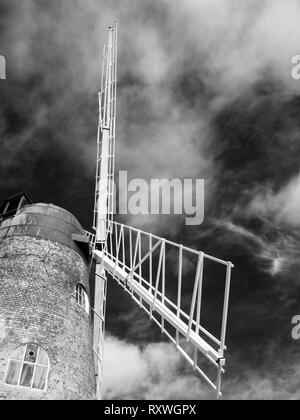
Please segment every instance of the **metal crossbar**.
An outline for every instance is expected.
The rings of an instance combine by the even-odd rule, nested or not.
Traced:
[[[221,398],[221,380],[225,365],[226,335],[232,263],[225,261],[134,228],[116,222],[112,222],[107,232],[106,244],[101,251],[96,249],[96,240],[95,236],[87,232],[90,239],[93,256],[106,272],[112,276],[161,329],[186,359],[216,393],[217,397]],[[203,286],[205,281],[204,268],[208,261],[224,267],[224,298],[221,310],[220,335],[219,337],[203,326],[202,317]],[[200,365],[203,360],[200,354],[216,369],[216,377],[213,381]],[[166,274],[166,270],[171,264],[173,273]]]

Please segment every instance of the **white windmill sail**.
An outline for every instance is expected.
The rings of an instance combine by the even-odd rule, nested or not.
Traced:
[[[113,218],[114,208],[114,181],[116,122],[116,97],[117,75],[117,23],[109,29],[109,35],[108,44],[104,46],[103,55],[101,83],[101,89],[99,93],[99,120],[97,142],[97,153],[96,174],[95,191],[94,218],[93,227],[96,231],[96,237],[97,243],[105,243],[106,237],[106,232]]]
[[[149,315],[185,358],[216,393],[217,398],[221,397],[221,381],[225,365],[226,335],[231,275],[233,264],[154,235],[113,221],[113,191],[116,121],[117,35],[117,25],[109,28],[109,38],[108,47],[104,49],[102,82],[100,96],[100,118],[97,148],[97,165],[94,218],[94,228],[97,234],[85,233],[90,237],[91,247],[96,266],[95,302],[94,307],[94,347],[97,378],[97,396],[101,399],[101,392],[103,361],[103,346],[104,342],[107,275],[115,279],[125,292],[129,293],[136,304]],[[223,293],[222,303],[215,309],[220,311],[219,335],[205,328],[202,320],[203,310],[203,289],[207,280],[205,275],[206,265],[212,265],[221,272],[220,287]],[[215,370],[214,377],[204,371],[201,362],[204,360],[208,363],[209,371],[212,366]]]
[[[117,23],[109,28],[108,44],[103,47],[101,86],[98,96],[99,102],[99,119],[97,141],[97,152],[96,171],[94,212],[93,227],[96,233],[95,238],[92,242],[94,247],[96,243],[100,246],[105,247],[106,238],[107,232],[113,219],[114,209],[114,183],[115,147],[116,125],[116,95],[117,73]],[[105,329],[106,295],[107,289],[107,282],[106,273],[102,265],[96,259],[95,278],[95,290],[93,314],[94,316],[94,335],[93,339],[95,366],[97,389],[97,397],[101,400],[101,392],[103,376],[103,352]]]

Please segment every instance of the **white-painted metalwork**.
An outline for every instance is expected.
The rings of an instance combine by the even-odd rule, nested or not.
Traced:
[[[104,46],[102,61],[101,87],[98,95],[99,105],[99,119],[97,139],[97,155],[96,168],[95,191],[94,213],[93,226],[96,232],[96,237],[97,243],[104,245],[108,227],[113,219],[114,209],[114,183],[115,161],[116,114],[116,96],[117,74],[117,23],[109,29],[108,44]],[[105,319],[106,299],[107,281],[105,271],[102,266],[96,262],[95,296],[94,301],[93,315],[94,319],[94,334],[93,339],[95,366],[97,389],[97,397],[101,399],[101,392],[103,372],[103,352],[105,328]]]
[[[102,395],[103,373],[103,352],[104,348],[105,328],[106,301],[107,289],[107,280],[106,273],[104,269],[102,264],[99,264],[96,260],[95,276],[96,274],[95,283],[95,295],[93,312],[94,324],[93,322],[94,327],[93,342],[93,346],[96,377],[96,383],[97,387],[96,391],[98,399],[101,399]]]
[[[99,99],[99,120],[97,140],[97,155],[96,174],[95,191],[94,218],[93,227],[96,231],[97,242],[105,242],[107,228],[113,219],[114,209],[114,183],[115,161],[116,116],[116,98],[117,76],[117,23],[109,29],[109,35],[108,44],[104,46],[103,55],[101,83],[101,89],[98,95]]]
[[[101,387],[103,378],[103,352],[105,328],[105,318],[107,287],[107,275],[113,277],[158,326],[184,357],[216,393],[217,398],[221,397],[221,381],[225,365],[226,336],[232,263],[211,256],[134,228],[113,221],[116,120],[117,47],[117,24],[109,29],[109,37],[108,46],[104,48],[101,87],[99,98],[100,113],[97,144],[97,163],[94,212],[94,223],[95,235],[86,231],[90,241],[91,250],[96,266],[95,295],[93,312],[94,322],[94,348],[97,383],[97,397],[101,399]],[[222,304],[216,304],[215,311],[220,310],[219,335],[215,330],[209,331],[203,320],[203,287],[210,278],[204,273],[208,263],[224,269],[220,283],[224,296]],[[203,367],[201,363],[204,360],[215,369],[215,379]]]
[[[112,229],[108,231],[106,246],[101,250],[94,249],[93,254],[95,259],[124,289],[133,299],[151,318],[169,338],[184,357],[215,391],[217,396],[221,398],[221,380],[225,365],[226,333],[232,263],[218,259],[206,254],[175,243],[143,231],[112,221]],[[225,289],[220,328],[220,338],[216,336],[202,325],[201,318],[203,284],[205,280],[203,275],[205,263],[209,262],[224,267],[224,282],[219,286]],[[200,366],[200,353],[217,369],[215,381],[211,379]],[[166,273],[167,266],[171,266],[170,272]],[[96,240],[90,235],[92,242]]]

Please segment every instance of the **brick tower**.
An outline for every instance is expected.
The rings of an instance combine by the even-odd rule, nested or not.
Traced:
[[[96,394],[92,338],[92,327],[90,311],[88,263],[89,254],[88,245],[81,226],[74,216],[62,208],[47,204],[32,204],[27,194],[20,194],[7,200],[0,210],[0,399],[24,399],[59,400],[96,399]]]

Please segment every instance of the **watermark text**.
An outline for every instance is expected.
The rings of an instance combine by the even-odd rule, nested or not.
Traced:
[[[297,341],[300,340],[300,315],[295,315],[292,320],[292,325],[293,323],[294,327],[292,330],[292,338]]]
[[[6,60],[4,56],[2,55],[0,55],[0,80],[5,80],[6,78]]]
[[[293,67],[292,68],[291,75],[294,80],[300,80],[300,55],[294,55],[292,59],[292,63]]]
[[[153,179],[148,181],[138,178],[128,181],[128,175],[126,171],[120,171],[117,183],[118,189],[115,183],[112,188],[114,197],[113,202],[115,208],[113,210],[114,214],[138,216],[139,215],[181,215],[185,216],[185,224],[188,226],[197,226],[203,224],[204,218],[205,204],[204,206],[205,181],[200,179]],[[99,191],[105,191],[107,187],[105,179],[103,183],[100,181]],[[99,199],[101,202],[101,192]]]

